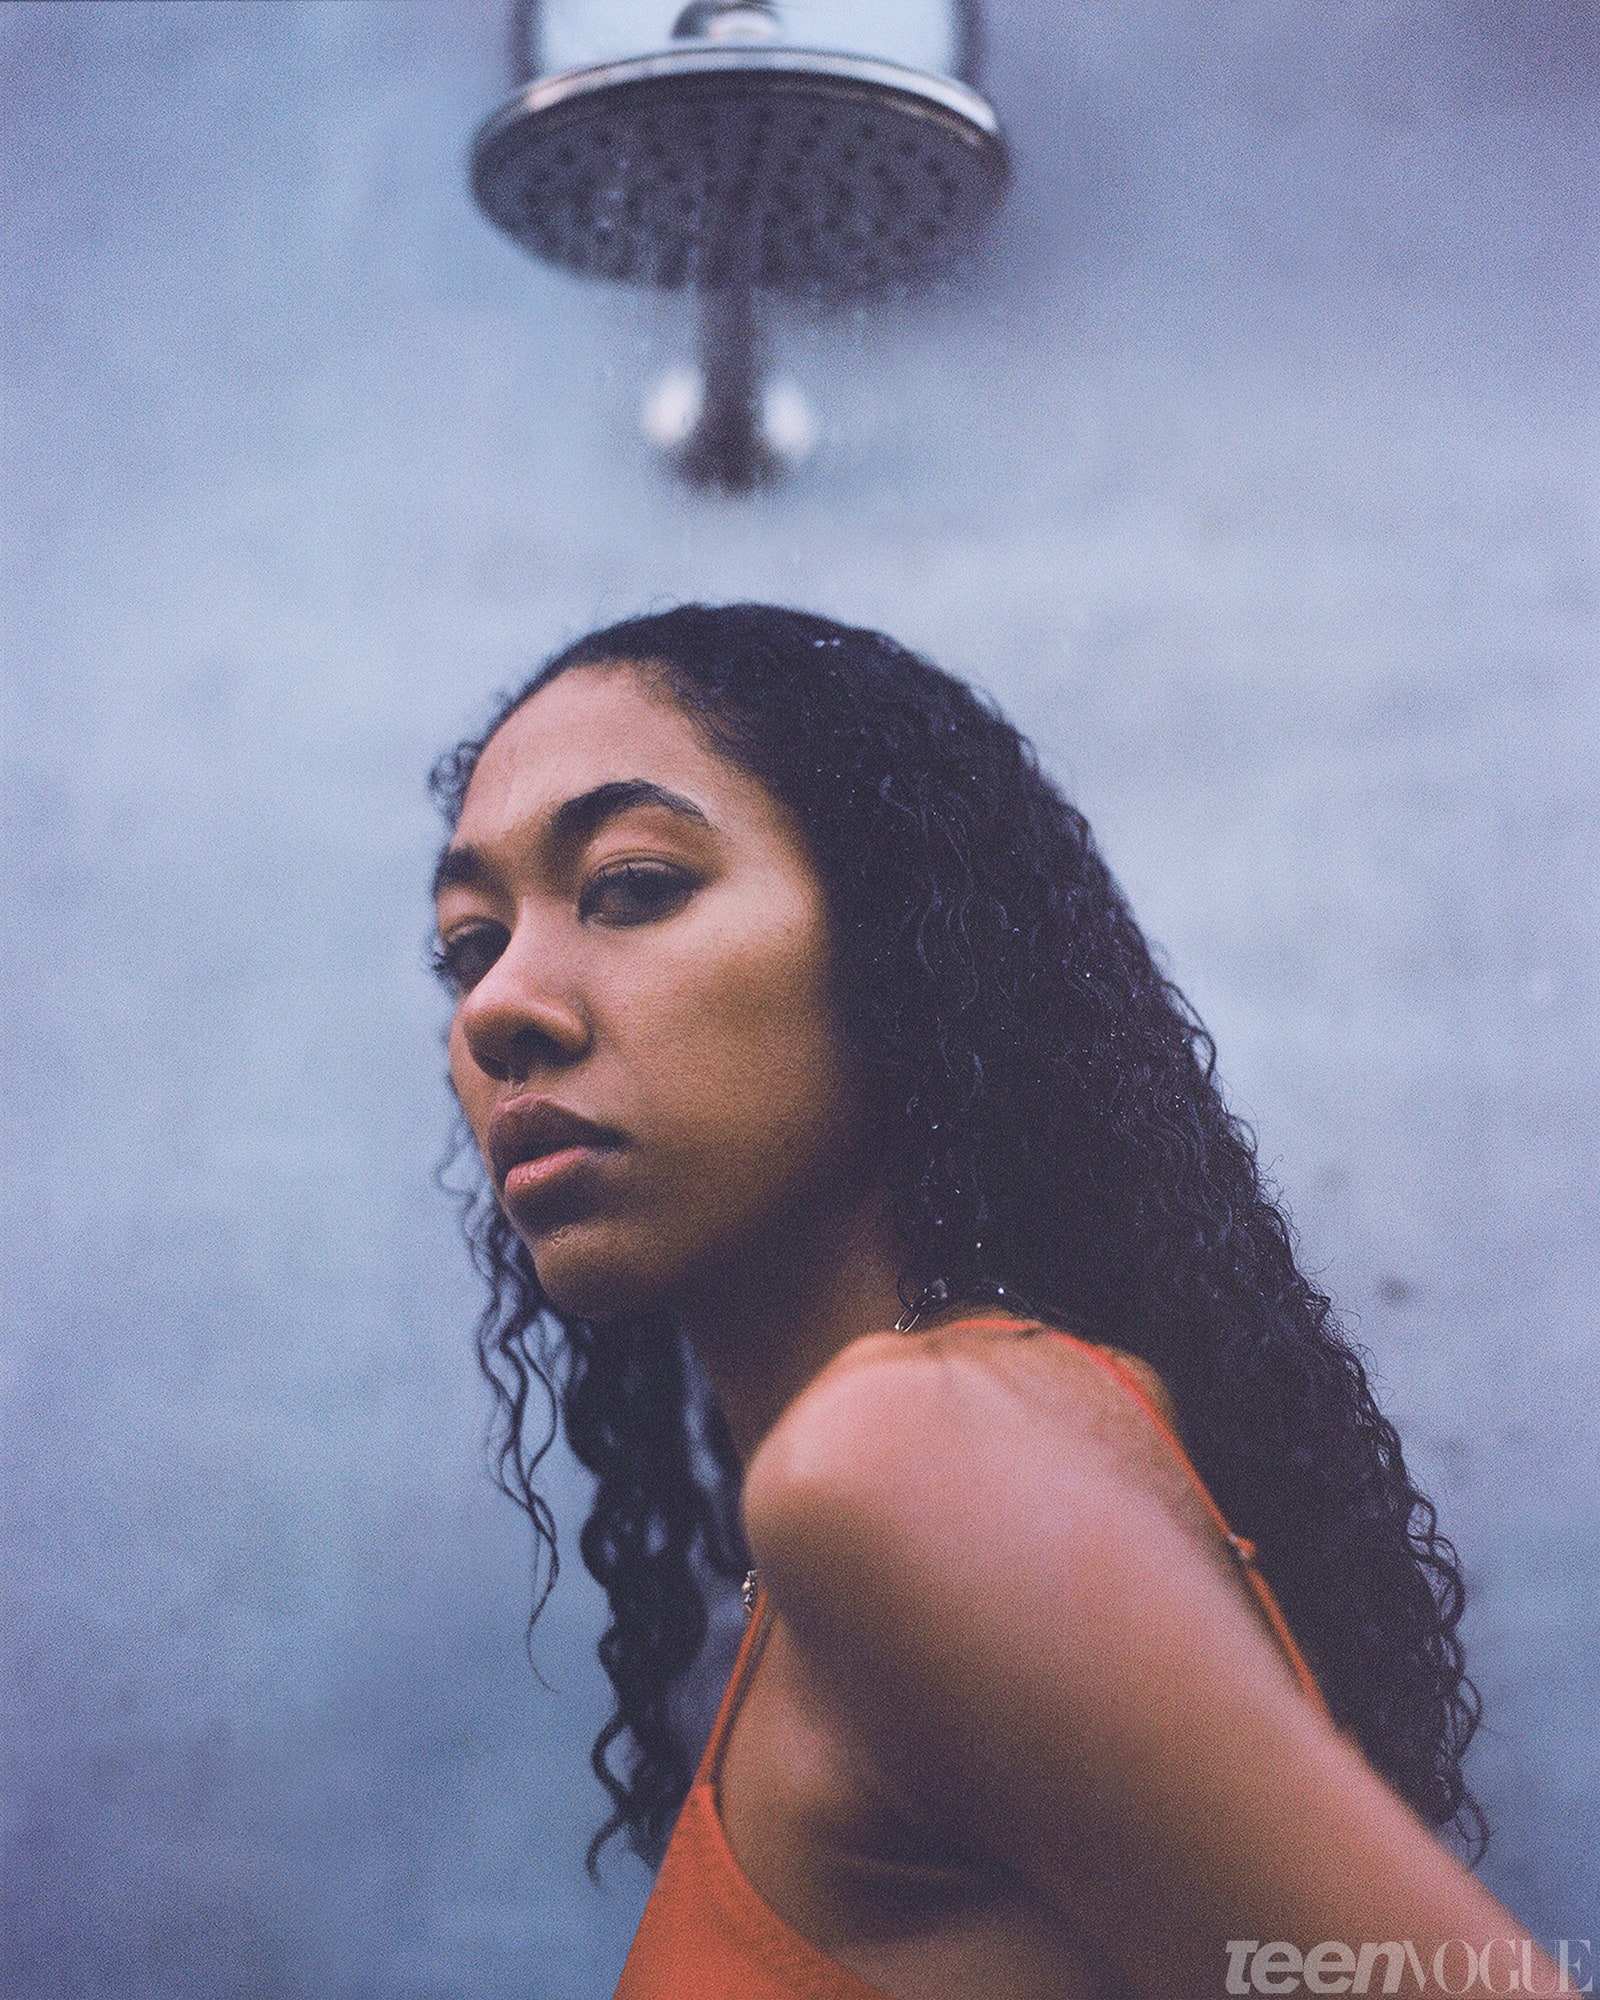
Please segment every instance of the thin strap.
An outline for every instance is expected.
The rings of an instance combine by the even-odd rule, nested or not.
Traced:
[[[1326,1702],[1319,1685],[1294,1636],[1268,1582],[1257,1567],[1257,1552],[1253,1542],[1233,1532],[1169,1422],[1133,1371],[1112,1354],[1069,1334],[1052,1329],[1127,1390],[1170,1446],[1187,1473],[1203,1507],[1232,1550],[1242,1574],[1306,1694],[1327,1715]]]
[[[1231,1549],[1246,1583],[1279,1642],[1302,1689],[1325,1716],[1329,1713],[1324,1695],[1287,1622],[1271,1588],[1257,1566],[1255,1544],[1233,1532],[1168,1419],[1134,1371],[1109,1350],[1042,1322],[1030,1322],[1014,1316],[982,1315],[948,1324],[1006,1326],[1035,1324],[1071,1345],[1096,1367],[1120,1384],[1147,1415],[1188,1475],[1204,1509]]]
[[[758,1584],[746,1629],[727,1685],[718,1708],[694,1783],[707,1783],[715,1790],[720,1778],[721,1765],[728,1734],[765,1645],[770,1627],[770,1606],[765,1587]]]

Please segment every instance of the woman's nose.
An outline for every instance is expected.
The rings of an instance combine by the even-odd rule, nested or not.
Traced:
[[[522,1083],[541,1071],[566,1068],[589,1050],[591,1036],[587,1017],[575,997],[561,990],[551,965],[538,963],[530,946],[513,936],[503,953],[461,1002],[459,1023],[474,1064],[494,1081]]]

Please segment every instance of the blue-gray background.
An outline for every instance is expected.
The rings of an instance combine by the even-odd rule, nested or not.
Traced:
[[[465,138],[502,91],[501,0],[7,7],[1,15],[6,305],[4,828],[8,1323],[4,1352],[5,1923],[0,1988],[9,2000],[316,1995],[321,2000],[560,2000],[608,1992],[645,1885],[626,1863],[595,1893],[578,1863],[599,1803],[583,1755],[600,1713],[597,1596],[574,1562],[538,1632],[545,1693],[520,1654],[528,1541],[481,1469],[485,1401],[468,1357],[475,1288],[430,1172],[448,1125],[423,888],[435,839],[424,770],[542,650],[601,619],[686,596],[766,595],[881,624],[997,691],[1087,807],[1138,910],[1219,1036],[1224,1070],[1462,1548],[1475,1593],[1468,1630],[1491,1721],[1471,1766],[1499,1829],[1487,1879],[1545,1935],[1600,1932],[1596,1261],[1595,165],[1600,67],[1590,0],[1168,0],[995,9],[990,85],[1017,148],[1014,192],[983,265],[931,302],[779,335],[824,424],[818,456],[787,490],[744,503],[689,498],[662,476],[636,430],[641,387],[688,351],[683,310],[536,269],[474,215],[462,179]],[[569,1525],[581,1486],[559,1463],[551,1474]]]

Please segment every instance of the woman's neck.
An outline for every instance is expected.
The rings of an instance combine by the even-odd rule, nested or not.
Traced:
[[[742,1462],[747,1462],[785,1407],[837,1353],[864,1334],[890,1329],[904,1309],[898,1285],[907,1264],[881,1192],[874,1190],[845,1211],[786,1229],[784,1242],[742,1256],[734,1268],[720,1268],[676,1309],[677,1320],[710,1378]],[[797,1255],[797,1236],[806,1254]]]

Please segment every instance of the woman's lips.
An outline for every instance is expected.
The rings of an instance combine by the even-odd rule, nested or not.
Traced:
[[[504,1178],[504,1198],[508,1207],[527,1209],[615,1148],[591,1143],[566,1146],[511,1167]]]
[[[587,1118],[552,1099],[531,1092],[500,1104],[491,1116],[484,1146],[507,1208],[515,1206],[521,1214],[567,1189],[602,1157],[622,1145],[622,1135]]]

